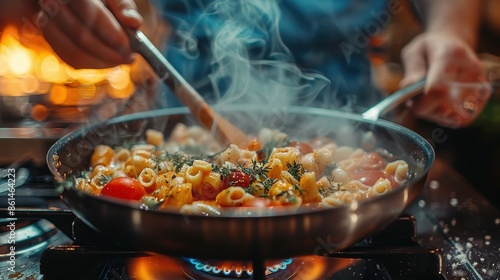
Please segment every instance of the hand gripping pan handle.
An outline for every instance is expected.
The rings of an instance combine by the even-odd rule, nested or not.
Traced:
[[[362,114],[362,118],[364,119],[376,121],[383,114],[394,108],[409,99],[421,93],[422,93],[426,82],[426,78],[419,79],[420,80],[400,89],[387,97],[372,107]]]

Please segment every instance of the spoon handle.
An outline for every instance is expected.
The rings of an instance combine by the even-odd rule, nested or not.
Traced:
[[[206,102],[203,98],[176,70],[168,61],[164,56],[147,37],[144,33],[139,30],[137,31],[130,31],[130,40],[132,48],[143,57],[157,75],[173,92],[183,104],[187,106],[200,123],[210,130],[214,131],[215,135],[221,144],[234,143],[243,148],[249,142],[246,134],[214,111]]]

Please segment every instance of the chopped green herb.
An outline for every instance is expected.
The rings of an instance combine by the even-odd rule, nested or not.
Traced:
[[[103,186],[107,184],[113,177],[110,175],[106,175],[102,174],[97,177],[97,181],[100,186]]]
[[[322,176],[327,176],[327,178],[329,178],[331,173],[332,173],[332,171],[336,169],[338,167],[336,163],[334,161],[333,163],[324,167],[322,174]]]
[[[290,142],[288,138],[282,139],[284,140],[279,141],[275,139],[272,140],[264,144],[264,146],[258,151],[259,155],[260,153],[264,154],[264,159],[263,163],[267,163],[272,152],[274,148],[279,148],[288,146]]]
[[[286,165],[288,169],[288,172],[298,181],[300,181],[300,179],[305,172],[303,165],[297,162],[294,162],[291,164],[287,162]]]

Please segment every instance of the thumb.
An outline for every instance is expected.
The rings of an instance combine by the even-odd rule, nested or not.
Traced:
[[[131,28],[132,29],[138,29],[142,26],[143,18],[138,11],[135,2],[132,0],[106,0],[106,4],[111,12],[112,12],[118,21],[122,26]]]
[[[400,82],[400,86],[402,87],[406,86],[423,78],[426,74],[428,65],[427,65],[425,52],[422,47],[414,46],[409,49],[404,51],[402,55],[402,61],[404,69],[405,74],[404,78]]]

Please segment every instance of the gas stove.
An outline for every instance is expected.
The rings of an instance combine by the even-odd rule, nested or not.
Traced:
[[[247,262],[239,262],[228,260],[206,260],[159,255],[146,252],[137,252],[106,238],[95,232],[74,216],[57,196],[46,168],[34,165],[29,162],[12,167],[16,172],[16,180],[25,182],[15,187],[15,212],[9,216],[9,190],[0,195],[1,218],[0,247],[0,279],[317,279],[500,279],[500,243],[498,239],[500,226],[500,212],[479,195],[465,180],[445,163],[437,160],[429,175],[424,191],[400,218],[383,230],[345,250],[327,254],[327,247],[313,255],[277,260],[254,260]],[[327,246],[327,240],[318,240],[318,244]],[[8,167],[1,172],[8,177]],[[15,236],[15,244],[9,244]]]
[[[81,274],[98,279],[114,279],[118,274],[127,279],[312,279],[331,279],[352,279],[353,275],[357,279],[405,279],[419,277],[430,279],[441,279],[441,256],[439,250],[418,246],[415,237],[415,221],[412,216],[402,216],[386,229],[366,240],[346,250],[329,254],[322,254],[277,260],[243,262],[227,260],[204,260],[189,258],[179,258],[148,254],[129,250],[125,247],[114,245],[112,240],[101,239],[81,222],[76,219],[73,225],[73,235],[75,242],[71,245],[55,246],[45,250],[40,258],[40,272],[49,280],[63,275],[69,278],[77,271]]]

